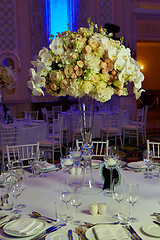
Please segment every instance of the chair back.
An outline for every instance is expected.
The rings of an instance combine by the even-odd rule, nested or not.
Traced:
[[[24,111],[24,117],[27,117],[25,116],[30,117],[31,117],[32,120],[38,120],[39,113],[38,109],[37,111]]]
[[[142,126],[144,121],[144,108],[140,108],[142,109],[137,109],[137,124],[138,126]]]
[[[144,120],[143,121],[145,126],[147,120],[148,108],[148,107],[149,106],[145,105],[144,112]]]
[[[148,151],[152,150],[153,154],[153,158],[158,159],[160,158],[160,142],[156,142],[148,140],[147,141],[147,150],[150,150]]]
[[[58,118],[58,114],[62,112],[62,105],[58,106],[52,106],[53,116],[54,118]]]
[[[22,130],[21,126],[17,124],[18,125],[11,124],[5,125],[7,124],[2,124],[0,128],[1,128],[1,138],[2,154],[2,161],[4,164],[4,160],[6,152],[6,145],[10,145],[9,146],[13,145],[17,145],[21,144],[22,138]]]
[[[53,118],[53,131],[52,138],[54,144],[54,140],[58,140],[60,145],[61,143],[62,145],[63,139],[63,116],[59,116],[59,118],[55,119],[57,118]]]
[[[109,141],[110,140],[105,140],[107,141],[92,141],[94,156],[96,157],[100,157],[100,156],[102,157],[106,155],[108,155]],[[81,149],[80,148],[82,145],[82,141],[76,140],[76,145],[77,149]]]
[[[13,145],[13,146],[6,145],[7,155],[8,163],[12,163],[12,161],[17,161],[17,160],[21,161],[23,167],[29,167],[30,165],[28,163],[29,157],[30,159],[33,154],[37,157],[37,161],[39,158],[39,142],[38,142],[34,144],[17,145]]]

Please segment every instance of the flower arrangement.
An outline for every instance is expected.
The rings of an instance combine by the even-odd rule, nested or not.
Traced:
[[[7,90],[11,90],[11,89],[15,88],[16,76],[15,72],[10,68],[6,66],[2,65],[0,65],[0,89],[6,89],[7,87]]]
[[[81,97],[87,94],[98,101],[103,102],[110,100],[113,94],[122,95],[128,95],[127,86],[129,82],[133,82],[133,91],[137,99],[140,97],[142,90],[142,81],[144,80],[144,76],[140,70],[140,66],[131,56],[131,51],[123,45],[123,38],[119,41],[112,39],[111,35],[106,35],[106,29],[100,28],[89,20],[88,18],[89,28],[85,28],[81,27],[76,33],[70,30],[63,32],[56,37],[52,36],[50,45],[48,49],[44,47],[40,51],[37,60],[31,62],[34,67],[30,69],[30,79],[28,82],[28,88],[32,89],[32,94],[36,96],[44,95],[45,93],[50,93],[55,96],[64,96],[69,95],[75,97]]]

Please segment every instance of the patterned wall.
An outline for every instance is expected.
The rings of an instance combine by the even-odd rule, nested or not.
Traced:
[[[15,22],[14,15],[15,17],[14,6],[14,0],[0,0],[0,51],[6,50],[8,49],[14,51],[15,51],[16,47],[16,41],[15,26]]]
[[[103,28],[105,24],[108,23],[112,23],[112,11],[113,13],[112,8],[113,8],[112,3],[114,1],[110,0],[96,0],[98,1],[97,4],[97,14],[98,24],[99,26],[103,26]]]

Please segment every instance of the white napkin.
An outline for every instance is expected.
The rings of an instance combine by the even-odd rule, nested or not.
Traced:
[[[46,162],[43,167],[44,170],[47,170],[55,168],[55,165],[53,164],[49,164],[51,163]],[[38,166],[40,169],[42,167],[39,163]]]
[[[120,240],[129,239],[128,235],[125,229],[124,230],[122,226],[118,226],[102,225],[96,225],[93,229],[93,233],[95,234],[95,238],[98,240]]]
[[[12,223],[5,227],[5,231],[6,229],[8,233],[12,234],[16,234],[24,236],[30,235],[36,230],[40,229],[43,225],[43,223],[39,221],[35,220],[37,219],[27,218],[23,218],[25,219],[20,219],[17,221]]]

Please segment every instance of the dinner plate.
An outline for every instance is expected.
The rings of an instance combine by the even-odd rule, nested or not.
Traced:
[[[53,232],[49,234],[45,237],[45,240],[68,240],[68,236],[67,232],[63,232],[61,231],[59,232]],[[78,235],[76,233],[72,232],[73,238],[74,240],[78,240]]]
[[[131,162],[126,165],[130,168],[137,169],[146,169],[147,167],[143,161],[139,161],[137,162]]]
[[[154,237],[160,237],[160,226],[157,225],[153,223],[149,224],[147,224],[142,227],[142,230],[147,234]]]
[[[86,231],[85,235],[88,240],[97,240],[97,238],[96,238],[94,233],[93,230],[93,228],[96,226],[90,228]],[[118,225],[107,225],[107,222],[106,224],[102,224],[102,226],[106,225],[112,227],[110,228],[115,228],[120,226]],[[128,236],[128,231],[124,228],[122,229],[126,232],[126,236]],[[106,235],[106,240],[107,240],[107,236]],[[110,237],[109,239],[111,239]],[[48,238],[47,240],[49,240]]]
[[[33,232],[32,230],[32,233],[25,236],[24,235],[24,234],[17,233],[13,233],[7,229],[10,225],[19,220],[13,220],[13,221],[8,223],[3,227],[3,231],[7,234],[11,236],[18,237],[23,237],[23,238],[25,237],[32,236],[40,234],[44,231],[45,225],[45,223],[41,221],[43,224],[44,225],[41,225],[37,230],[36,228]],[[39,221],[37,218],[36,221]]]

